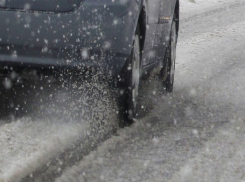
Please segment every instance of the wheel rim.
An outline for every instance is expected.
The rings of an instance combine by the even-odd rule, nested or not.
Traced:
[[[137,101],[139,93],[139,89],[140,73],[140,50],[139,41],[139,37],[137,34],[135,37],[134,49],[133,53],[132,68],[132,97],[133,107],[134,112],[137,106]]]

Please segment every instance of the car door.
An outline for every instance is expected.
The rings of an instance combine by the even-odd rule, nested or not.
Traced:
[[[147,25],[144,50],[142,57],[142,62],[143,66],[150,64],[154,61],[156,53],[155,49],[154,49],[156,33],[157,29],[158,22],[160,11],[160,6],[161,0],[144,0],[144,4],[147,15]]]
[[[159,10],[160,8],[158,21],[156,29],[156,34],[153,47],[156,53],[155,59],[151,60],[154,62],[155,61],[159,61],[163,59],[165,55],[165,50],[167,45],[169,41],[170,35],[170,29],[172,20],[171,20],[173,13],[176,1],[177,0],[159,0],[161,1],[160,3]]]

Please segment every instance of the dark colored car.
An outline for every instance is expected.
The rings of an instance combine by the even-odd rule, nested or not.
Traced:
[[[34,0],[0,0],[0,74],[3,75],[10,70],[19,70],[29,68],[47,70],[53,70],[72,69],[81,70],[91,68],[97,68],[104,70],[104,74],[108,74],[115,78],[120,86],[125,88],[124,97],[124,110],[128,118],[132,119],[136,113],[138,93],[140,78],[154,68],[159,68],[161,75],[162,82],[168,92],[172,92],[173,88],[175,61],[175,54],[179,24],[179,0]]]

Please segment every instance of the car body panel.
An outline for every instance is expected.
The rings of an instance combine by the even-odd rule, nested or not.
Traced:
[[[0,8],[7,10],[11,10],[28,11],[35,11],[54,12],[59,12],[59,13],[72,11],[78,7],[79,7],[81,3],[84,0],[20,0],[4,0],[0,1]]]
[[[145,43],[146,45],[143,56],[143,66],[147,66],[151,64],[157,63],[164,58],[165,54],[166,46],[168,44],[171,24],[173,15],[174,14],[175,6],[177,1],[175,0],[144,0],[144,2],[143,2],[146,7],[146,11],[148,12],[147,22],[148,30],[147,28]]]
[[[175,0],[154,0],[155,4],[151,1],[129,0],[118,1],[104,0],[84,0],[79,7],[70,12],[62,13],[51,13],[47,12],[23,10],[17,11],[10,9],[4,9],[0,10],[0,70],[13,66],[32,67],[46,67],[52,69],[58,67],[90,66],[105,67],[112,66],[111,70],[113,75],[118,75],[131,55],[133,39],[137,25],[140,12],[143,6],[146,6],[147,16],[145,47],[143,58],[143,67],[156,62],[154,51],[161,52],[164,48],[166,41],[164,38],[159,41],[160,32],[168,33],[170,26],[161,26],[160,16],[167,16],[173,12]],[[162,7],[156,10],[156,4]],[[165,56],[163,52],[161,56]]]

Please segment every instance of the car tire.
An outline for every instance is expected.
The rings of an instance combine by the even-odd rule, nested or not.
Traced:
[[[141,56],[140,39],[140,35],[138,27],[135,35],[131,56],[127,65],[126,70],[124,74],[124,79],[126,84],[124,86],[124,91],[122,95],[120,97],[120,103],[122,104],[121,109],[122,107],[123,125],[127,125],[132,123],[137,116],[137,112],[139,105],[138,101],[139,93],[140,76],[141,66]]]
[[[164,67],[162,68],[160,76],[163,82],[163,87],[166,92],[169,93],[173,92],[174,80],[175,68],[176,54],[177,36],[176,25],[176,21],[175,17],[174,17],[171,28],[169,44],[166,49],[166,51],[164,61]]]

